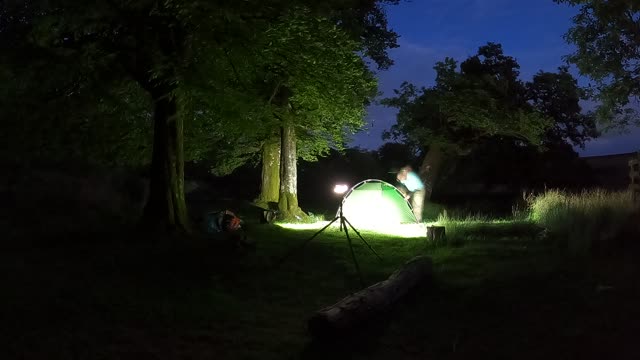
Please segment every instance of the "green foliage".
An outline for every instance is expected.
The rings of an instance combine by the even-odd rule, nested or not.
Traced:
[[[298,157],[311,161],[327,154],[330,148],[342,148],[352,134],[364,125],[364,107],[375,94],[376,81],[360,54],[373,58],[382,69],[390,64],[385,48],[395,45],[396,34],[387,29],[384,13],[380,11],[381,1],[354,2],[321,3],[300,1],[272,14],[261,22],[264,26],[261,31],[255,31],[245,46],[232,46],[225,49],[223,58],[229,66],[226,72],[234,75],[225,89],[235,89],[239,98],[246,97],[248,101],[243,102],[242,110],[252,112],[249,117],[241,112],[234,116],[221,116],[225,134],[206,155],[214,161],[213,171],[218,174],[227,174],[246,162],[258,159],[259,151],[263,143],[278,136],[283,121],[295,123],[298,142]],[[225,138],[234,138],[231,143]]]
[[[499,163],[505,157],[498,155],[498,160],[487,152],[498,148],[500,154],[506,151],[516,157],[515,164],[522,164],[523,160],[547,163],[545,156],[553,158],[553,154],[541,154],[541,150],[570,149],[569,144],[581,146],[590,139],[598,136],[593,115],[583,114],[579,102],[585,98],[585,93],[579,86],[566,67],[559,68],[557,73],[538,72],[530,82],[519,81],[519,65],[514,58],[504,55],[500,44],[489,43],[479,49],[477,54],[459,64],[450,57],[436,64],[436,82],[433,87],[420,89],[406,82],[396,92],[396,97],[384,100],[384,104],[399,108],[397,124],[384,136],[404,140],[414,147],[420,148],[437,145],[449,152],[468,155],[470,153],[481,162],[472,162],[475,169],[486,177],[501,171],[500,167],[512,168],[513,164]]]
[[[341,27],[349,36],[353,40],[362,44],[363,49],[362,53],[365,58],[373,61],[380,70],[388,69],[393,63],[388,54],[388,49],[397,48],[398,35],[388,27],[386,7],[400,4],[400,0],[330,0],[321,2],[313,1],[304,1],[313,9],[319,11]]]
[[[583,75],[587,75],[594,80],[595,99],[600,103],[597,112],[598,119],[606,127],[625,127],[633,123],[638,124],[639,120],[635,109],[629,107],[631,98],[640,96],[640,84],[639,80],[640,66],[640,26],[640,3],[633,1],[617,0],[613,1],[597,0],[554,0],[557,2],[579,7],[579,12],[573,19],[573,26],[565,36],[566,41],[576,46],[576,51],[565,59],[570,63],[575,64]]]
[[[330,147],[342,148],[348,140],[348,136],[361,128],[364,124],[365,106],[375,94],[376,80],[358,55],[362,48],[360,44],[349,39],[347,35],[329,19],[315,17],[306,9],[296,9],[285,15],[266,32],[264,49],[262,55],[264,61],[265,77],[274,83],[273,95],[279,96],[278,92],[289,92],[286,106],[275,101],[271,102],[274,112],[278,118],[293,121],[296,125],[297,136],[301,139],[299,156],[306,160],[314,160],[316,155],[327,153]]]
[[[530,199],[531,219],[541,226],[545,227],[555,239],[566,242],[570,253],[577,255],[586,255],[596,243],[601,242],[608,246],[612,244],[606,244],[621,235],[622,228],[626,225],[633,211],[630,191],[614,192],[599,190],[585,191],[579,194],[570,194],[555,190],[551,190]]]
[[[86,4],[65,0],[27,2],[11,1],[3,3],[0,30],[3,63],[9,65],[0,70],[1,117],[16,120],[3,123],[3,134],[18,134],[23,136],[6,136],[7,140],[14,139],[10,152],[38,158],[44,155],[68,159],[69,153],[98,162],[136,164],[149,162],[151,98],[165,92],[176,98],[185,125],[185,160],[211,160],[217,173],[225,174],[254,158],[263,141],[275,135],[279,122],[272,114],[278,110],[272,99],[279,89],[286,88],[292,92],[291,105],[299,130],[301,157],[312,160],[330,147],[340,148],[363,124],[364,106],[375,93],[375,78],[360,55],[373,59],[381,69],[391,64],[385,49],[395,46],[397,35],[388,29],[382,5],[398,1],[344,1],[319,4],[314,1],[283,2],[278,0],[230,2],[218,1],[137,1],[103,0]],[[86,138],[86,147],[78,142]]]
[[[497,136],[511,137],[526,143],[540,144],[543,136],[551,121],[547,117],[528,103],[524,84],[518,80],[518,63],[511,57],[505,56],[499,44],[490,43],[478,49],[478,54],[461,63],[459,72],[456,61],[450,58],[436,64],[437,77],[435,87],[418,89],[414,86],[405,82],[396,93],[396,97],[384,100],[383,103],[399,109],[397,123],[386,136],[396,138],[404,138],[416,146],[425,146],[431,144],[438,144],[460,151],[466,150],[481,140]]]
[[[578,86],[577,81],[568,71],[568,67],[560,67],[557,73],[545,72],[541,71],[534,75],[533,80],[526,84],[527,92],[527,98],[532,102],[534,107],[545,116],[553,120],[552,124],[546,132],[543,139],[544,144],[548,146],[569,143],[576,146],[584,146],[585,142],[598,136],[594,114],[584,114],[579,102],[587,97],[585,91]]]
[[[155,13],[149,12],[151,4],[141,1],[133,3],[98,1],[89,5],[59,0],[22,3],[22,17],[15,16],[15,9],[9,9],[8,22],[24,24],[20,32],[14,27],[4,28],[2,34],[23,46],[10,49],[2,54],[12,74],[4,79],[3,86],[19,97],[11,115],[21,124],[4,123],[4,130],[22,138],[22,146],[18,141],[8,150],[24,157],[45,160],[58,159],[96,163],[135,165],[148,162],[151,145],[151,119],[150,82],[161,82],[170,77],[175,81],[175,75],[167,75],[168,67],[174,66],[177,58],[173,52],[160,54],[157,39],[146,38],[141,26],[152,19],[162,18],[165,9],[160,6]],[[145,29],[151,32],[158,31],[174,19],[166,18]],[[139,15],[134,19],[131,15],[137,11]],[[2,113],[7,112],[7,107],[2,106]]]

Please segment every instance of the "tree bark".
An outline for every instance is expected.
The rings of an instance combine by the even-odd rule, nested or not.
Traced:
[[[295,129],[292,124],[283,124],[281,128],[280,186],[278,205],[279,216],[282,220],[295,221],[299,221],[305,219],[306,215],[300,208],[298,204],[297,189],[297,153]]]
[[[419,169],[420,174],[419,174],[425,185],[425,196],[424,201],[430,201],[433,189],[436,184],[437,179],[444,160],[444,152],[441,145],[431,144]]]
[[[168,91],[161,91],[157,96],[153,96],[154,109],[153,120],[154,125],[152,157],[148,200],[145,206],[142,220],[143,226],[159,229],[163,228],[171,232],[191,232],[191,226],[187,211],[184,188],[184,161],[183,122],[182,118],[178,116],[176,98]]]
[[[427,257],[417,257],[407,262],[402,268],[392,274],[388,279],[371,286],[345,298],[333,305],[319,311],[311,317],[308,323],[309,330],[314,337],[321,338],[331,338],[350,334],[354,328],[373,322],[377,316],[389,310],[404,296],[424,279],[432,274],[432,260]]]
[[[255,201],[257,205],[268,208],[270,203],[278,203],[280,190],[280,171],[281,149],[281,144],[280,139],[276,139],[265,142],[262,148],[262,168],[260,193],[257,200]]]

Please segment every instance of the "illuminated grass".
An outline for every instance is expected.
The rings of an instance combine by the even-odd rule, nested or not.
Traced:
[[[448,245],[456,245],[486,238],[497,238],[519,237],[534,238],[543,229],[531,220],[490,219],[477,216],[458,219],[449,217],[445,215],[441,215],[436,222],[417,224],[401,224],[374,226],[370,226],[366,228],[355,228],[360,232],[368,234],[406,238],[425,238],[427,225],[445,226]],[[306,224],[284,223],[276,224],[284,229],[299,230],[320,230],[330,222],[327,221]],[[339,232],[337,221],[324,232]]]
[[[371,225],[365,228],[355,227],[360,232],[365,232],[365,233],[408,238],[420,238],[426,236],[426,226],[433,223],[427,224],[384,224],[379,226]],[[320,230],[330,222],[328,221],[320,221],[313,223],[277,223],[277,225],[285,229],[300,230]],[[325,231],[339,231],[339,224],[337,221]]]
[[[330,222],[328,221],[316,221],[318,222],[310,223],[277,223],[275,224],[285,229],[300,230],[318,230],[325,226]]]

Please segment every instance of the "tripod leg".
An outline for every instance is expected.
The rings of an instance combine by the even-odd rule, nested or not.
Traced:
[[[349,222],[347,218],[344,218],[344,220],[352,229],[359,237],[361,240],[377,258],[381,261],[382,261],[382,259],[379,255],[370,245],[362,236],[354,226]],[[346,230],[346,226],[345,224],[345,228]]]
[[[358,263],[354,252],[352,243],[351,239],[349,235],[347,226],[341,221],[341,225],[344,226],[344,230],[347,240],[351,255],[362,287],[366,286],[365,285],[363,277]]]
[[[336,221],[340,218],[339,217],[335,217],[332,221],[312,235],[311,237],[307,239],[299,246],[291,250],[276,263],[276,265],[280,265],[293,255],[293,254],[302,249],[318,235],[321,233]]]

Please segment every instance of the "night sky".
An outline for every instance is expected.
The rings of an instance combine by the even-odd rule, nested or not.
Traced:
[[[514,56],[521,66],[521,78],[529,81],[538,70],[555,71],[563,64],[562,56],[572,52],[572,46],[566,44],[562,37],[571,25],[571,18],[577,11],[565,5],[557,5],[551,0],[411,0],[388,8],[389,25],[400,35],[399,48],[391,50],[390,54],[395,63],[391,69],[379,73],[380,89],[384,97],[393,95],[393,91],[405,80],[418,85],[431,86],[435,78],[434,63],[448,56],[460,61],[476,53],[478,48],[488,42],[502,43],[505,55]],[[625,134],[607,134],[587,144],[584,149],[575,149],[583,156],[614,154],[640,150],[640,128],[632,128]],[[382,144],[381,133],[395,123],[395,110],[372,104],[368,110],[367,129],[356,135],[351,145],[369,149],[376,149]],[[588,85],[588,79],[579,78],[580,85]],[[573,70],[574,75],[578,76],[577,71]]]

